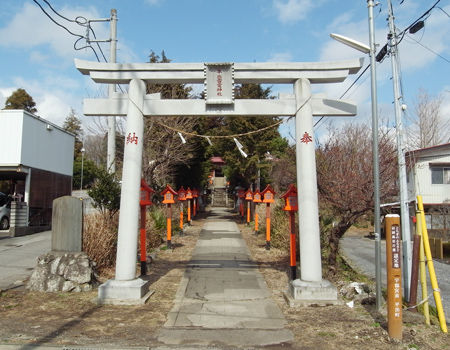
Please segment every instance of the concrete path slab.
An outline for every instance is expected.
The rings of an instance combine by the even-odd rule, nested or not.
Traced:
[[[237,346],[264,346],[285,343],[293,340],[293,334],[285,328],[286,320],[278,307],[270,297],[270,293],[256,263],[252,261],[247,247],[236,224],[228,218],[232,215],[226,208],[212,208],[210,219],[204,225],[192,257],[177,293],[174,308],[170,311],[166,324],[160,331],[158,340],[168,345],[214,345]]]
[[[17,237],[4,237],[0,238],[0,289],[4,290],[23,286],[24,282],[31,274],[37,262],[37,257],[42,254],[46,253],[51,250],[51,231],[46,231],[25,236]]]

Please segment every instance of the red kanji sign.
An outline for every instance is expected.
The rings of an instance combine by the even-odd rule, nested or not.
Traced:
[[[303,143],[307,143],[306,144],[310,142],[312,142],[312,136],[310,136],[306,131],[301,139],[302,144]]]
[[[138,142],[138,137],[136,136],[135,135],[134,131],[132,136],[131,133],[129,133],[126,140],[126,144],[131,143],[135,143],[137,146]]]

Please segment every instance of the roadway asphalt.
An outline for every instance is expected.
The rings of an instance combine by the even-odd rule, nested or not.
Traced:
[[[51,231],[46,231],[25,236],[17,237],[9,237],[5,232],[1,232],[0,237],[0,290],[22,287],[25,281],[30,275],[36,264],[38,256],[51,250]]]
[[[372,239],[357,236],[359,237],[346,237],[342,239],[340,244],[342,252],[352,267],[371,278],[375,280],[375,241]],[[450,321],[450,265],[433,260],[433,263],[438,282],[447,323]],[[382,239],[382,251],[381,255],[382,261],[382,285],[386,287],[386,272],[385,268],[386,262],[386,252],[385,241]],[[430,297],[430,304],[434,306],[435,304],[431,287],[431,284],[428,277],[428,294]],[[419,286],[418,295],[418,299],[420,299],[421,294]],[[428,271],[427,276],[429,276]]]

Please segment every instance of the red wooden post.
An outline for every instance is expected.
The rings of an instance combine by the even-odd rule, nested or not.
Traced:
[[[146,205],[152,205],[151,199],[151,195],[155,191],[149,187],[143,179],[141,179],[140,198],[140,217],[141,215],[140,222],[140,258],[141,272],[141,276],[146,275],[147,270],[146,255],[146,227],[145,229],[146,221]]]
[[[198,197],[198,193],[199,193],[197,189],[193,189],[192,191],[193,201],[193,216],[194,218],[197,214]]]
[[[170,248],[172,247],[171,239],[172,235],[171,219],[172,217],[172,209],[171,204],[175,204],[175,197],[177,194],[168,184],[166,187],[161,193],[163,195],[163,199],[162,203],[163,203],[168,205],[167,226],[167,247]]]
[[[290,241],[290,259],[291,279],[294,280],[296,279],[296,243],[295,220],[295,214],[298,210],[298,203],[297,190],[295,185],[291,184],[285,194],[280,197],[285,199],[285,205],[283,209],[284,210],[289,212],[289,219]]]
[[[253,200],[253,194],[251,190],[249,188],[245,193],[245,200],[247,204],[247,225],[249,225],[251,220],[250,215],[251,217],[250,208],[250,204]]]
[[[145,229],[146,223],[146,206],[140,206],[140,256],[141,276],[146,275],[146,266],[147,268],[146,259],[146,227]]]
[[[178,201],[180,201],[180,218],[179,225],[181,232],[182,235],[183,233],[183,217],[184,213],[183,212],[184,208],[183,202],[186,201],[186,192],[183,187],[182,185],[178,191]]]
[[[244,205],[245,191],[242,189],[240,189],[239,191],[238,189],[239,206],[239,212],[242,220],[244,217]]]
[[[263,197],[263,203],[266,203],[266,249],[270,251],[270,239],[271,241],[270,233],[271,235],[270,228],[271,224],[270,211],[270,204],[275,202],[274,201],[275,192],[273,189],[270,185],[267,185],[263,192],[261,194]]]
[[[192,191],[188,186],[188,189],[186,191],[186,200],[188,201],[188,205],[187,212],[188,217],[187,219],[189,224],[192,224],[191,211],[191,203],[193,198]]]
[[[253,197],[253,201],[255,204],[255,229],[254,227],[255,234],[258,234],[259,230],[259,226],[258,228],[259,222],[258,205],[262,202],[261,195],[262,194],[258,191],[260,190],[258,189],[254,192]]]

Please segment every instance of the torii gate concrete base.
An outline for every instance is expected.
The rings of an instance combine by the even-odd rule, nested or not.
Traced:
[[[303,306],[318,305],[322,306],[329,305],[337,305],[343,303],[338,300],[338,295],[336,287],[332,283],[327,280],[323,280],[318,282],[313,282],[297,279],[289,282],[287,290],[283,294],[286,301],[290,307]]]
[[[219,115],[276,116],[296,116],[296,153],[299,220],[300,272],[301,279],[290,282],[286,295],[288,300],[293,300],[292,304],[337,304],[337,289],[329,282],[322,279],[320,245],[319,218],[313,124],[313,116],[352,116],[356,114],[356,106],[349,102],[327,99],[322,96],[312,96],[310,83],[330,83],[343,81],[348,75],[357,73],[363,64],[362,60],[320,63],[296,63],[178,64],[167,63],[149,64],[113,64],[90,62],[76,60],[76,66],[84,74],[90,74],[94,81],[104,83],[130,83],[128,95],[117,94],[106,100],[84,100],[84,114],[100,116],[111,115],[127,115],[127,125],[124,155],[116,269],[115,279],[100,286],[98,294],[99,302],[104,303],[137,304],[143,302],[148,294],[148,285],[143,279],[136,278],[137,246],[139,208],[139,194],[142,162],[143,116],[215,116]],[[156,83],[197,83],[204,82],[207,87],[206,101],[198,100],[165,100],[145,93],[145,81]],[[294,95],[274,100],[234,100],[233,83],[289,83],[294,85]]]
[[[150,282],[140,278],[126,281],[116,280],[110,280],[99,286],[98,293],[97,303],[100,304],[125,305],[139,305],[144,304],[153,293],[155,291],[149,290]]]

